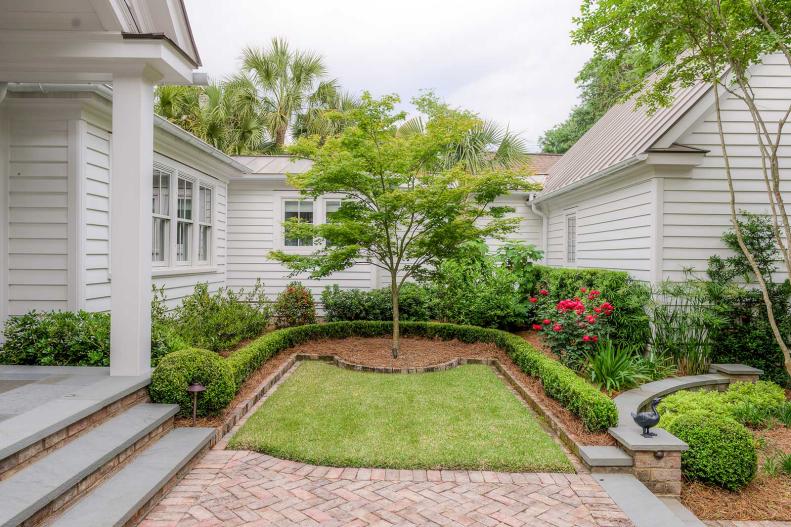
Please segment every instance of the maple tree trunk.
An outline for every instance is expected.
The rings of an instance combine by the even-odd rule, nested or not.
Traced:
[[[395,272],[391,272],[391,294],[393,314],[392,349],[392,354],[393,358],[397,358],[400,350],[400,338],[399,315],[399,293],[397,285],[397,278]]]

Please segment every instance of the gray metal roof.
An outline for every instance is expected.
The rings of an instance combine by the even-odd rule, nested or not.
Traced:
[[[284,175],[290,173],[303,173],[308,171],[312,165],[312,161],[305,159],[301,159],[285,155],[275,155],[273,156],[234,156],[235,160],[248,167],[250,174],[267,175]]]
[[[543,194],[547,195],[571,184],[601,172],[645,152],[709,91],[709,85],[704,82],[688,87],[680,88],[675,91],[672,104],[649,115],[644,108],[638,108],[635,103],[635,98],[612,107],[586,134],[549,169],[546,179]]]

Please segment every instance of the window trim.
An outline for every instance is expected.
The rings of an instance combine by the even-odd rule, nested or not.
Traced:
[[[166,237],[164,245],[164,256],[163,260],[153,260],[153,238],[152,241],[152,267],[157,268],[165,268],[170,266],[171,250],[171,230],[172,218],[170,214],[172,210],[172,202],[173,188],[172,184],[175,171],[157,163],[155,163],[152,170],[152,193],[153,191],[153,175],[154,171],[160,171],[160,190],[161,188],[161,178],[164,173],[168,176],[168,185],[169,193],[167,202],[168,204],[168,214],[166,215],[152,211],[152,239],[153,237],[153,218],[164,220],[168,224],[165,232]]]
[[[152,276],[174,276],[186,274],[216,272],[217,234],[217,187],[222,184],[212,179],[208,175],[204,178],[202,174],[194,174],[191,168],[174,160],[171,165],[155,160],[152,169],[152,191],[153,189],[153,171],[158,170],[168,174],[170,179],[169,215],[152,214],[152,224],[155,217],[168,221],[168,236],[165,261],[153,261],[153,239],[152,242]],[[178,218],[178,184],[181,179],[193,184],[191,219],[187,220]],[[177,261],[177,231],[179,223],[190,223],[189,250],[188,259],[184,261]],[[208,260],[199,260],[200,225],[211,227],[209,233]],[[201,210],[200,195],[200,188],[209,190],[211,194],[209,205],[211,209],[208,223],[200,221]]]
[[[199,207],[197,213],[197,243],[196,260],[199,265],[208,265],[213,261],[214,255],[214,234],[215,196],[215,192],[214,188],[201,182],[198,182],[198,197]],[[202,243],[201,236],[201,232],[203,227],[208,228],[209,234],[207,249],[208,254],[206,259],[201,259],[200,255]],[[207,221],[202,217],[204,203],[201,194],[204,190],[209,192],[209,216]]]
[[[576,211],[565,213],[564,232],[564,259],[567,264],[576,264],[577,260],[577,218]]]

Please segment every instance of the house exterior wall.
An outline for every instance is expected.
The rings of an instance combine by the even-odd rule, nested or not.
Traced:
[[[231,181],[229,193],[229,206],[228,285],[236,289],[253,287],[258,278],[263,282],[267,295],[273,297],[283,290],[289,282],[298,279],[311,290],[317,299],[326,285],[336,284],[343,289],[369,289],[389,286],[389,277],[386,272],[368,264],[360,264],[320,280],[307,279],[303,276],[289,277],[290,271],[277,262],[267,259],[265,254],[275,249],[293,252],[311,252],[311,248],[299,249],[282,245],[283,201],[299,198],[299,193],[282,180],[265,180]],[[519,228],[508,238],[541,246],[541,220],[528,209],[525,195],[516,194],[498,199],[497,205],[510,205],[516,210],[513,214],[521,219]],[[325,201],[333,197],[321,197],[314,205],[314,221],[325,221]],[[503,243],[494,240],[489,244],[493,249]]]
[[[652,266],[652,248],[653,172],[649,169],[585,186],[541,204],[548,220],[548,241],[545,259],[548,265],[560,267],[599,268],[609,268],[627,271],[639,280],[649,280]],[[567,219],[570,215],[576,218],[576,259],[571,263],[567,258]]]
[[[661,256],[662,277],[677,280],[683,279],[685,267],[700,272],[706,271],[708,257],[715,254],[726,256],[730,254],[721,241],[722,234],[731,228],[729,196],[714,109],[710,108],[676,142],[709,150],[702,164],[683,175],[663,174]],[[770,213],[754,125],[745,104],[732,96],[723,96],[722,104],[726,141],[731,162],[738,209],[763,214]],[[752,82],[759,107],[764,117],[776,131],[778,117],[791,101],[791,73],[784,58],[775,55],[766,58],[764,63],[755,67],[752,74]],[[780,150],[781,184],[785,202],[791,205],[791,127],[786,125]]]

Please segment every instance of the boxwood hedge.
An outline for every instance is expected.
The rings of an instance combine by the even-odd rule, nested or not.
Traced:
[[[617,411],[614,403],[595,387],[566,367],[535,349],[521,337],[499,330],[442,323],[422,322],[402,322],[401,335],[449,340],[456,339],[466,343],[483,342],[493,343],[508,354],[524,372],[541,380],[546,394],[555,399],[580,418],[588,430],[595,432],[602,431],[617,424]],[[230,355],[224,362],[229,368],[237,388],[267,360],[280,351],[310,340],[326,338],[369,337],[388,335],[392,330],[392,322],[364,321],[353,321],[306,325],[282,329],[268,333]],[[181,402],[164,396],[167,392],[152,392],[152,398],[157,402]],[[155,376],[162,376],[165,372],[155,372]]]

